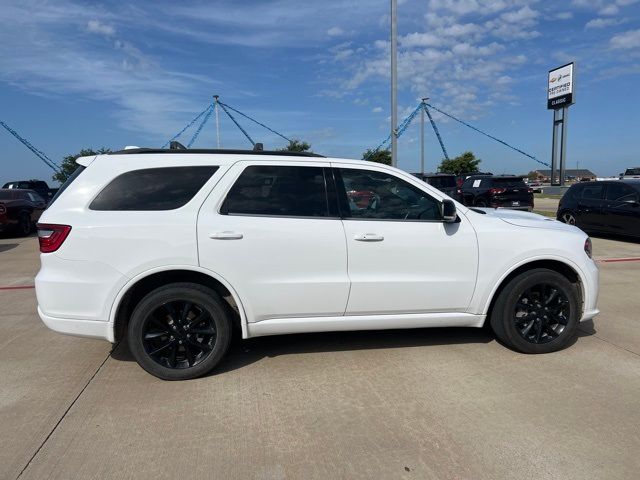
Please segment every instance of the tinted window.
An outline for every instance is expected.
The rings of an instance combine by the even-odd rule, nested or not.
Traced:
[[[242,173],[229,192],[221,208],[221,213],[228,214],[262,215],[283,216],[316,217],[328,217],[328,203],[325,182],[324,168],[320,167],[276,166],[249,166]]]
[[[130,171],[117,177],[103,189],[93,201],[89,208],[93,210],[142,211],[172,210],[184,206],[200,189],[214,173],[219,168],[215,166],[192,166],[188,167],[176,167],[158,168]]]
[[[493,177],[493,185],[497,187],[504,188],[527,188],[522,178],[503,178]]]
[[[625,175],[640,175],[640,168],[630,168],[625,170]]]
[[[604,185],[600,184],[595,184],[593,185],[585,185],[582,191],[582,199],[602,199],[603,195]]]
[[[488,185],[488,181],[490,181],[486,178],[470,177],[464,181],[463,188],[476,188],[485,187]]]
[[[348,205],[348,212],[342,212],[344,217],[359,219],[420,220],[441,220],[440,206],[439,202],[418,188],[390,174],[368,170],[354,169],[339,169],[339,173],[346,195],[346,202],[341,202]]]
[[[608,200],[622,202],[632,200],[636,200],[637,196],[636,192],[630,187],[622,183],[611,183],[607,185],[606,196],[605,198]]]
[[[454,177],[442,176],[435,177],[427,177],[426,182],[433,186],[437,188],[447,188],[456,187],[456,182]]]

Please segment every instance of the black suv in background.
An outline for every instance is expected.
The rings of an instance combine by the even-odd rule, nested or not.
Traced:
[[[49,201],[53,195],[48,185],[45,181],[37,180],[23,180],[19,181],[13,181],[5,183],[2,187],[4,189],[23,189],[35,191],[41,197],[46,201]]]
[[[590,182],[576,184],[570,187],[559,202],[557,213],[557,219],[563,222],[575,225],[587,232],[615,234],[629,236],[640,237],[640,179],[635,180],[621,180]]]
[[[460,192],[456,180],[456,176],[452,174],[440,173],[413,173],[413,175],[431,185],[457,201],[461,201]]]
[[[531,211],[534,205],[534,201],[532,189],[528,188],[521,177],[509,176],[471,175],[464,180],[461,189],[461,193],[464,204],[468,206],[502,208]]]

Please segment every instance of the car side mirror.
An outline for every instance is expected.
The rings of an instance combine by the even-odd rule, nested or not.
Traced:
[[[442,220],[446,223],[455,223],[457,220],[457,215],[455,203],[451,200],[445,199],[442,203]]]

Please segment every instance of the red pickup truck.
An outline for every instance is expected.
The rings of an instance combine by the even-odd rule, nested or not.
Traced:
[[[0,233],[11,229],[21,236],[25,236],[32,232],[35,224],[46,207],[46,202],[39,194],[32,190],[20,189],[0,189]]]

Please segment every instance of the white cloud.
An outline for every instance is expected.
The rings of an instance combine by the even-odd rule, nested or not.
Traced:
[[[603,18],[597,18],[589,21],[585,26],[586,29],[596,29],[605,28],[610,26],[614,26],[621,23],[619,20],[608,18],[607,19]]]
[[[618,6],[615,4],[611,4],[605,6],[599,10],[599,14],[601,15],[610,16],[614,16],[618,14],[620,10]]]
[[[378,106],[379,107],[374,107],[372,110],[373,113],[379,113],[383,111],[383,109],[382,108]]]
[[[342,28],[335,26],[333,26],[327,30],[327,35],[331,37],[336,37],[344,35],[344,32]]]
[[[556,14],[555,14],[553,18],[559,20],[568,20],[573,18],[573,12],[569,11],[564,11],[566,12],[560,12]]]
[[[632,30],[613,36],[610,41],[610,46],[615,49],[625,49],[640,48],[640,29],[636,30]]]
[[[93,33],[101,34],[106,36],[110,36],[115,34],[115,30],[113,26],[102,23],[98,20],[92,19],[87,22],[87,31]]]

